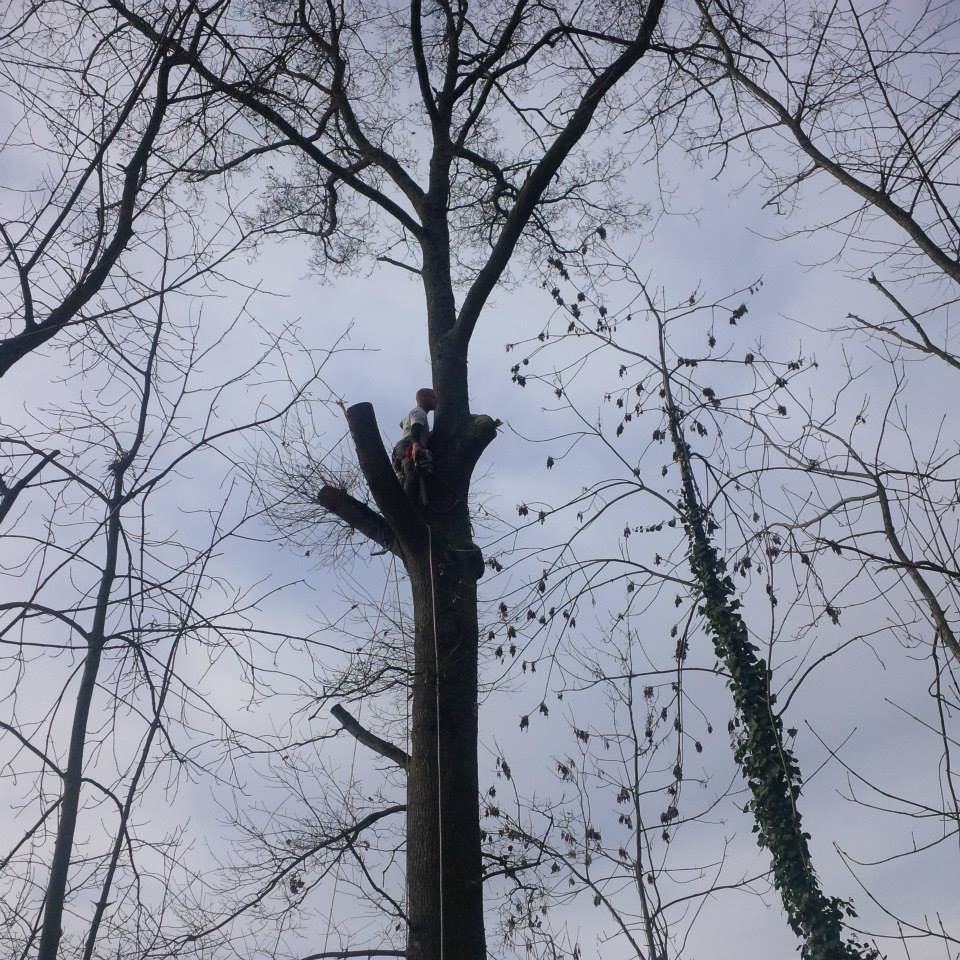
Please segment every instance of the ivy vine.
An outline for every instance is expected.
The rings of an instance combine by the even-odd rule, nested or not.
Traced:
[[[700,610],[712,636],[715,652],[727,669],[737,717],[735,758],[752,795],[747,807],[753,813],[757,843],[771,853],[774,884],[780,895],[792,930],[802,940],[801,955],[805,960],[876,960],[879,952],[867,942],[844,938],[844,918],[856,916],[851,902],[824,895],[812,864],[808,841],[797,805],[804,780],[793,752],[784,744],[782,722],[771,706],[768,665],[750,639],[733,583],[708,534],[705,514],[693,479],[690,450],[683,437],[679,413],[671,394],[665,362],[662,368],[667,417],[676,458],[681,472],[682,498],[678,505],[688,542],[688,564],[702,594]]]

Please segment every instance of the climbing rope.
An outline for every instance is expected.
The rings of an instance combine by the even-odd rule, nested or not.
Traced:
[[[432,530],[427,524],[428,540],[428,555],[430,570],[431,604],[435,662],[435,697],[437,784],[438,844],[439,870],[439,925],[440,943],[439,960],[444,960],[444,917],[443,850],[443,812],[442,807],[440,702],[440,666],[436,614],[434,571],[432,551]]]
[[[397,568],[396,555],[392,559],[391,570],[395,587],[399,632],[408,682],[415,674],[415,666],[411,660],[411,651],[405,631],[403,617],[403,608],[400,590],[400,578]],[[405,685],[404,703],[405,721],[404,751],[407,757],[411,757],[411,706],[412,692],[410,687]],[[410,897],[409,890],[409,869],[405,877],[405,906],[407,913],[404,919],[408,918]]]

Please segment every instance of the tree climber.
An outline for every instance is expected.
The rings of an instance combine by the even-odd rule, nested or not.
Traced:
[[[428,446],[430,434],[428,422],[428,414],[436,409],[437,402],[435,392],[430,388],[421,388],[415,394],[416,405],[402,421],[402,436],[392,450],[392,463],[395,473],[409,499],[419,499],[426,505],[425,495],[421,481],[423,475],[430,472],[432,468],[432,457]]]

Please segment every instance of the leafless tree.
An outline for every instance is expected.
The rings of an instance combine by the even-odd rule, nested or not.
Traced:
[[[918,817],[930,824],[922,842],[892,833],[885,853],[843,854],[868,903],[897,924],[869,927],[875,938],[930,938],[952,943],[950,930],[918,918],[871,889],[865,871],[882,868],[907,855],[940,858],[955,838],[955,778],[950,754],[956,697],[952,663],[954,452],[943,440],[947,413],[924,425],[922,440],[908,419],[906,354],[862,353],[859,362],[847,356],[847,378],[826,388],[815,358],[801,353],[784,362],[766,355],[759,332],[746,353],[729,345],[739,328],[752,327],[747,305],[762,283],[715,304],[695,293],[668,306],[648,301],[649,285],[595,237],[583,245],[581,256],[552,261],[545,283],[557,304],[556,315],[532,340],[512,345],[514,382],[523,387],[542,383],[556,393],[558,408],[584,400],[588,366],[619,364],[619,380],[602,397],[611,413],[588,417],[571,408],[581,427],[549,440],[548,469],[563,470],[566,460],[583,460],[583,442],[608,455],[614,475],[595,482],[562,509],[579,511],[575,529],[627,517],[619,550],[576,561],[579,570],[602,569],[604,579],[628,579],[632,597],[650,596],[651,574],[667,577],[686,563],[662,536],[678,524],[668,495],[662,518],[633,525],[628,504],[642,497],[661,497],[655,471],[657,446],[676,443],[661,421],[670,395],[661,379],[668,371],[676,406],[696,472],[694,495],[703,503],[704,535],[725,545],[720,561],[727,577],[737,576],[736,601],[758,621],[769,620],[769,635],[753,634],[754,642],[766,643],[771,683],[768,693],[774,714],[790,721],[801,687],[815,686],[832,659],[860,651],[885,658],[919,654],[932,665],[927,706],[906,690],[894,700],[905,724],[927,729],[941,744],[940,772],[931,767],[909,787],[819,739],[831,762],[847,772],[849,799],[888,818],[905,817],[911,833]],[[864,358],[893,374],[889,398],[879,405],[860,394]],[[672,329],[666,364],[649,349],[651,315]],[[634,561],[633,536],[646,533],[645,550],[655,549],[658,570],[645,571]],[[550,523],[556,510],[548,504],[527,502],[522,511]],[[666,479],[683,459],[676,449],[661,471]],[[883,652],[896,637],[904,651]],[[788,740],[804,725],[794,717]],[[653,425],[652,443],[642,424]]]
[[[661,658],[641,624],[642,613],[628,608],[637,595],[636,586],[628,592],[627,609],[613,616],[606,644],[578,650],[572,641],[554,663],[563,680],[552,711],[542,702],[535,718],[523,717],[521,726],[543,722],[561,707],[571,725],[569,750],[554,754],[555,790],[524,796],[525,771],[513,771],[488,792],[484,810],[492,845],[492,867],[507,876],[515,887],[503,896],[502,923],[508,940],[536,956],[569,955],[582,948],[564,923],[568,910],[585,900],[606,918],[598,937],[643,960],[684,956],[689,936],[707,900],[767,892],[767,870],[751,877],[735,871],[727,861],[728,841],[717,835],[713,816],[728,803],[734,786],[727,778],[717,790],[695,766],[704,749],[692,717],[700,711],[687,683],[701,668],[688,669],[685,649],[691,638],[692,617],[684,610],[685,629],[677,635],[675,669],[657,669]],[[519,641],[528,657],[532,637],[528,629]],[[708,745],[713,726],[705,721],[699,734]],[[649,608],[650,597],[641,585],[639,608]],[[701,859],[695,865],[687,859],[692,848]],[[578,699],[586,699],[579,720]]]
[[[880,212],[909,238],[880,249],[886,263],[956,279],[951,195],[954,102],[950,56],[931,44],[931,24],[952,29],[948,7],[926,7],[910,25],[893,8],[811,7],[783,13],[710,3],[626,5],[453,4],[216,2],[210,5],[112,1],[101,9],[45,0],[5,14],[6,69],[19,92],[11,142],[43,111],[49,123],[22,143],[56,147],[51,183],[34,193],[5,227],[6,370],[30,349],[83,330],[82,357],[116,357],[127,310],[152,304],[219,262],[245,231],[311,239],[317,268],[334,274],[366,265],[406,271],[423,286],[426,339],[439,406],[431,446],[437,462],[425,506],[410,503],[395,481],[370,404],[355,403],[344,411],[356,458],[312,456],[290,470],[272,514],[333,528],[337,545],[367,541],[409,576],[413,605],[404,625],[353,657],[318,698],[320,707],[341,701],[336,721],[405,779],[406,803],[383,802],[351,819],[324,810],[313,843],[257,830],[244,811],[236,815],[267,859],[248,863],[253,890],[180,945],[228,933],[233,919],[303,882],[296,864],[355,862],[355,875],[402,928],[408,957],[485,956],[477,738],[479,626],[476,582],[484,570],[470,506],[473,473],[499,422],[469,410],[469,347],[491,296],[521,255],[568,257],[591,227],[635,224],[643,208],[616,195],[618,176],[629,163],[621,135],[650,136],[654,149],[682,129],[699,149],[755,148],[781,201],[825,172],[859,198],[853,220],[838,221],[846,235],[860,237],[863,212]],[[884,278],[875,285],[895,311],[894,322],[852,311],[851,323],[949,363],[954,351],[923,309],[911,309]],[[406,870],[402,894],[370,880],[353,830],[404,813]],[[0,492],[5,524],[62,470],[64,452],[48,437],[33,444]],[[184,201],[186,180],[197,198],[208,184],[222,190],[236,233],[211,253]],[[937,571],[909,556],[904,521],[893,508],[887,526],[908,558],[898,557],[934,617],[950,618],[931,576],[950,576],[945,549]],[[410,745],[392,742],[400,712],[361,722],[357,706],[371,690],[402,695],[413,678]],[[142,285],[131,254],[148,255],[172,237],[185,247],[175,279]],[[264,171],[267,187],[257,208],[233,202],[233,187],[247,170]],[[918,57],[932,79],[920,100],[901,90],[896,73]],[[713,495],[685,488],[687,514],[700,516],[709,542]],[[131,495],[125,443],[111,453],[116,497]],[[779,417],[779,372],[760,390],[759,416]],[[863,148],[845,118],[879,116],[873,147]],[[397,954],[396,942],[344,945],[335,956]],[[769,132],[784,134],[800,153],[771,153],[754,146]],[[652,582],[670,582],[645,556],[622,565]],[[660,427],[650,449],[667,443],[683,468],[684,438]],[[618,492],[600,482],[581,501],[600,511]],[[41,938],[47,960],[56,955],[55,898]],[[702,478],[727,491],[732,481],[703,454]],[[890,502],[886,466],[867,457],[859,466],[885,489]],[[705,431],[718,393],[706,385],[697,402]],[[757,551],[777,550],[773,530],[743,537]],[[54,38],[39,59],[24,55],[41,30]],[[63,876],[73,840],[64,834],[56,863]],[[639,458],[622,458],[628,484],[638,479]],[[785,172],[775,165],[784,155],[809,158]],[[103,530],[118,526],[107,490]],[[676,525],[675,505],[662,494],[657,504]],[[666,360],[654,357],[648,375],[665,377]],[[312,513],[289,505],[306,491]],[[393,839],[381,852],[389,861],[401,847]],[[69,828],[74,799],[57,816]],[[64,488],[87,474],[73,466]]]
[[[567,225],[597,214],[625,220],[634,213],[610,191],[622,162],[614,148],[593,154],[583,149],[593,131],[612,133],[622,106],[614,92],[642,61],[657,60],[636,82],[653,108],[664,78],[688,55],[663,38],[660,1],[641,8],[602,5],[545,7],[524,2],[485,6],[301,3],[294,5],[219,3],[209,9],[183,4],[182,39],[166,42],[167,54],[191,72],[195,129],[204,131],[205,154],[196,168],[210,174],[239,169],[276,154],[287,164],[269,192],[265,215],[317,240],[319,261],[337,268],[368,255],[415,274],[424,287],[427,341],[439,404],[430,445],[436,461],[425,510],[409,502],[395,480],[369,403],[349,406],[347,419],[361,471],[375,506],[341,484],[326,485],[317,496],[322,507],[402,561],[411,581],[415,629],[411,747],[407,773],[407,874],[408,957],[485,956],[477,770],[477,580],[484,567],[472,537],[468,497],[473,468],[496,433],[496,419],[470,413],[467,351],[486,304],[520,246],[563,248]],[[118,22],[153,46],[162,42],[165,21],[155,6],[114,1]]]
[[[170,956],[198,939],[202,915],[183,912],[185,892],[204,882],[182,855],[190,842],[173,822],[151,835],[142,813],[197,777],[235,783],[233,753],[246,738],[220,702],[195,679],[204,655],[228,680],[228,669],[245,678],[248,698],[271,688],[257,651],[274,649],[280,641],[250,619],[274,588],[230,583],[216,568],[216,558],[257,516],[233,478],[211,505],[182,498],[183,517],[196,510],[189,534],[174,519],[189,471],[230,463],[240,437],[281,417],[317,380],[308,372],[302,385],[252,403],[246,420],[239,404],[228,418],[218,412],[249,391],[251,382],[294,345],[289,333],[283,332],[225,381],[203,384],[197,366],[213,357],[214,347],[201,345],[195,326],[176,317],[177,294],[168,292],[114,317],[111,336],[90,342],[84,398],[52,403],[22,422],[5,417],[0,446],[11,480],[4,484],[4,593],[0,606],[3,675],[2,774],[21,836],[8,839],[2,862],[5,951],[11,956],[53,958],[67,954],[90,959],[126,951],[139,956]]]
[[[959,282],[960,234],[955,216],[957,189],[957,23],[955,7],[948,3],[930,2],[914,6],[883,2],[866,8],[855,3],[815,3],[787,10],[764,4],[750,6],[697,0],[704,31],[711,41],[700,51],[727,82],[734,109],[725,110],[725,128],[699,142],[700,149],[720,151],[724,157],[741,145],[759,161],[769,178],[769,206],[786,211],[803,193],[834,184],[831,194],[853,201],[849,209],[842,206],[823,228],[837,230],[847,241],[847,251],[854,259],[872,253],[870,266],[885,264],[914,276],[931,275]]]
[[[77,342],[92,328],[110,330],[114,319],[126,309],[156,301],[163,293],[183,288],[205,274],[209,279],[245,236],[233,214],[212,221],[208,230],[192,217],[201,196],[195,189],[189,197],[183,175],[196,148],[185,141],[176,116],[190,74],[170,56],[166,40],[183,36],[184,18],[173,12],[163,20],[155,44],[136,44],[80,4],[9,4],[0,16],[0,59],[2,63],[2,139],[11,174],[1,187],[0,270],[0,377],[28,354],[55,339]],[[162,257],[166,265],[166,287],[161,292],[144,266]]]
[[[772,464],[795,472],[781,517],[771,520],[771,535],[783,539],[782,562],[836,570],[829,612],[836,619],[844,607],[876,611],[875,630],[894,633],[909,653],[929,661],[932,716],[922,719],[913,707],[901,708],[917,727],[928,726],[941,745],[938,788],[904,798],[900,786],[857,771],[859,800],[872,798],[895,815],[922,807],[941,829],[920,851],[935,849],[955,832],[956,807],[950,731],[956,700],[957,627],[955,506],[956,486],[949,383],[958,367],[953,317],[960,278],[960,232],[957,225],[960,33],[953,4],[815,4],[788,10],[699,2],[705,28],[717,45],[709,60],[722,74],[739,109],[726,115],[737,122],[698,144],[727,155],[742,146],[767,173],[768,207],[805,222],[787,233],[839,238],[834,252],[866,290],[855,291],[831,327],[869,350],[870,365],[857,352],[848,358],[849,380],[833,402],[791,396],[803,426],[795,430],[757,429]],[[908,921],[893,907],[892,913],[912,937],[950,938],[944,927]],[[885,375],[880,401],[856,389],[869,367]],[[814,212],[817,188],[835,202],[828,218]],[[921,383],[942,382],[944,391],[916,400]],[[870,857],[875,866],[889,861],[880,854]]]

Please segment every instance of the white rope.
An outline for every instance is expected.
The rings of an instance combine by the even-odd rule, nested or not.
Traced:
[[[435,589],[432,550],[432,530],[427,524],[428,540],[428,555],[430,570],[431,604],[435,661],[435,684],[437,788],[439,880],[439,923],[440,943],[439,960],[444,960],[444,895],[443,872],[443,825],[442,802],[441,765],[440,697],[440,674],[439,651],[436,617]]]

